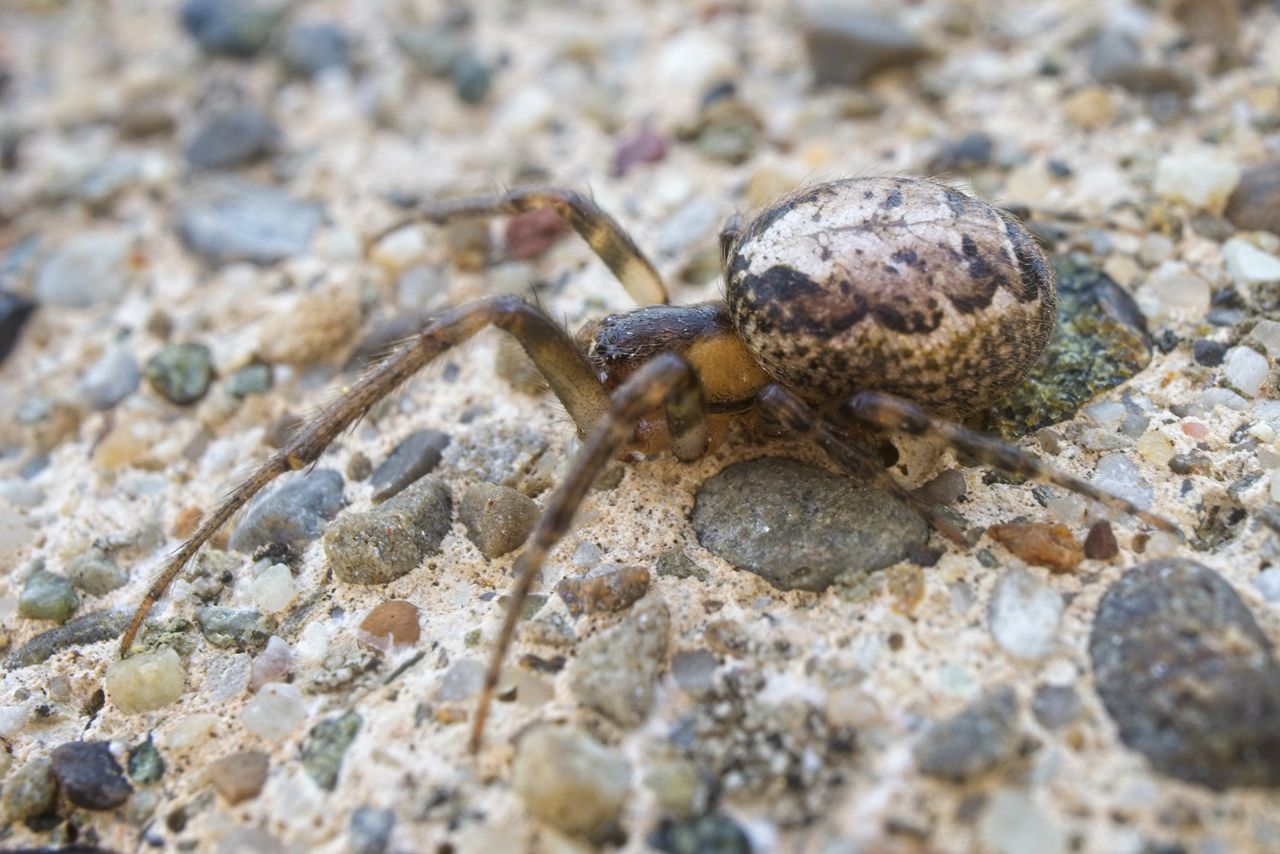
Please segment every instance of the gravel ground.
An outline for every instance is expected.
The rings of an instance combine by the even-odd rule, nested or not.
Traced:
[[[1280,629],[1280,5],[1262,0],[951,2],[472,2],[13,0],[0,9],[0,570],[0,815],[4,848],[237,851],[781,851],[1200,852],[1273,850],[1280,835],[1280,667],[1272,650]],[[520,544],[579,446],[564,412],[497,332],[485,332],[377,405],[319,460],[226,527],[174,584],[126,660],[114,642],[154,570],[228,490],[384,351],[441,308],[498,292],[534,298],[571,326],[634,305],[603,264],[558,221],[536,212],[485,224],[415,225],[375,239],[410,203],[543,183],[591,192],[649,254],[678,303],[719,296],[719,226],[795,188],[841,176],[934,175],[1025,215],[1071,293],[1049,363],[988,425],[1059,466],[1174,520],[1184,541],[1052,487],[1010,482],[933,443],[897,439],[892,474],[976,534],[969,548],[940,537],[872,487],[850,486],[817,450],[740,424],[708,458],[683,466],[665,455],[606,470],[534,588],[479,756],[466,752],[467,729]]]

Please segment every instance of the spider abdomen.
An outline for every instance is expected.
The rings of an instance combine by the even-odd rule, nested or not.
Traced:
[[[726,299],[739,335],[770,375],[814,401],[833,400],[866,389],[890,392],[916,400],[941,413],[962,417],[991,404],[1022,380],[1043,351],[1056,321],[1056,281],[1045,257],[1021,223],[971,195],[929,180],[901,178],[854,178],[818,185],[777,202],[754,219],[732,246],[726,272]]]

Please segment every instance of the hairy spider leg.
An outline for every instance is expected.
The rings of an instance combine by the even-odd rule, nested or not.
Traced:
[[[683,357],[673,353],[662,353],[638,369],[614,392],[611,408],[586,439],[564,479],[548,501],[530,541],[512,569],[516,579],[509,594],[505,618],[493,649],[472,725],[468,749],[475,754],[481,746],[488,713],[524,602],[549,552],[564,537],[592,484],[612,459],[626,446],[641,419],[664,405],[673,448],[686,462],[700,456],[707,446],[708,431],[703,394],[696,372]]]
[[[461,219],[509,215],[543,209],[552,209],[575,230],[640,305],[665,304],[669,302],[667,291],[658,272],[624,229],[590,198],[574,191],[560,188],[514,189],[501,195],[432,202],[417,206],[409,217],[400,220],[371,238],[371,243],[406,225],[420,221],[442,224]]]
[[[584,435],[610,410],[609,395],[567,333],[545,313],[516,296],[502,295],[474,301],[436,315],[413,339],[372,368],[326,408],[299,429],[284,446],[234,489],[164,564],[133,615],[121,639],[121,654],[128,652],[148,611],[162,596],[183,567],[222,526],[257,493],[282,474],[305,467],[318,459],[331,442],[380,400],[445,351],[461,343],[491,324],[511,334],[523,347]]]
[[[972,545],[971,541],[955,524],[936,508],[899,484],[885,469],[872,452],[848,434],[837,431],[814,409],[793,392],[778,384],[771,384],[761,391],[756,400],[762,414],[773,417],[796,436],[813,438],[829,457],[853,478],[871,483],[890,493],[921,514],[932,528],[962,546]]]
[[[899,431],[914,435],[933,435],[966,452],[980,462],[997,468],[1011,475],[1056,485],[1096,501],[1114,510],[1137,517],[1161,530],[1183,536],[1177,525],[1165,518],[1142,508],[1122,497],[1107,492],[1088,482],[1058,470],[1034,455],[994,437],[973,431],[932,415],[912,401],[882,392],[862,391],[837,408],[838,415],[881,430]]]

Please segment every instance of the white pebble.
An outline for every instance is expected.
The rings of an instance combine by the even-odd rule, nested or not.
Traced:
[[[1248,410],[1248,401],[1238,393],[1227,388],[1217,387],[1205,390],[1200,396],[1199,403],[1209,411],[1218,406],[1238,411]]]
[[[1163,267],[1152,274],[1138,293],[1136,299],[1142,311],[1148,318],[1157,323],[1169,320],[1197,320],[1205,316],[1210,306],[1211,290],[1209,283],[1203,278],[1177,266]]]
[[[735,79],[740,76],[733,50],[728,44],[702,31],[694,29],[686,31],[666,40],[657,62],[655,85],[663,92],[688,92],[701,94],[717,82]]]
[[[1280,567],[1271,567],[1259,573],[1253,580],[1265,600],[1271,603],[1280,603]]]
[[[370,251],[369,257],[371,261],[388,272],[392,277],[397,276],[404,270],[422,261],[427,256],[428,244],[426,237],[421,228],[414,226],[406,226],[392,232],[381,239]]]
[[[1002,789],[995,792],[988,801],[985,812],[979,822],[979,833],[985,849],[1000,854],[1021,854],[1032,850],[1041,854],[1064,854],[1067,849],[1065,837],[1059,826],[1025,793],[1008,789]]]
[[[1168,154],[1157,162],[1154,190],[1160,196],[1168,200],[1182,202],[1216,214],[1221,213],[1229,197],[1239,183],[1241,171],[1239,165],[1209,154]]]
[[[1269,357],[1273,359],[1280,359],[1280,322],[1269,320],[1260,320],[1251,330],[1248,337],[1264,347]]]
[[[1155,531],[1149,536],[1144,553],[1147,558],[1154,558],[1174,556],[1178,552],[1181,545],[1181,539],[1175,534],[1164,531]]]
[[[1249,397],[1256,397],[1260,392],[1269,372],[1269,366],[1266,358],[1249,347],[1239,346],[1231,348],[1227,353],[1223,365],[1223,378],[1232,388]]]
[[[116,660],[108,666],[105,678],[106,690],[113,704],[125,714],[133,714],[155,710],[174,702],[181,696],[184,684],[184,673],[181,660],[173,649],[166,647],[156,650],[137,654],[125,659]]]
[[[1073,493],[1052,497],[1046,501],[1046,509],[1059,521],[1065,524],[1072,525],[1080,524],[1084,520],[1087,509],[1087,504],[1083,498]]]
[[[184,717],[163,737],[161,746],[174,751],[185,750],[196,746],[211,736],[220,719],[217,715],[210,713],[194,713]]]
[[[1012,568],[998,579],[990,604],[988,616],[990,630],[997,643],[1012,656],[1025,660],[1035,660],[1052,653],[1064,607],[1059,593],[1026,571]]]
[[[1280,281],[1280,257],[1267,253],[1245,240],[1238,238],[1231,238],[1222,245],[1222,253],[1228,275],[1235,285],[1247,287],[1256,284]]]
[[[1104,401],[1084,407],[1084,414],[1100,426],[1113,428],[1119,425],[1126,415],[1126,409],[1123,403],[1115,401]]]
[[[251,581],[249,587],[250,597],[263,612],[272,613],[283,611],[296,599],[298,592],[297,584],[287,565],[278,563],[267,568]]]
[[[10,739],[19,734],[29,721],[30,711],[27,706],[20,704],[0,706],[0,738]]]
[[[1154,498],[1154,490],[1150,483],[1143,478],[1137,466],[1121,453],[1113,453],[1102,458],[1099,462],[1092,480],[1095,485],[1104,490],[1124,498],[1143,509],[1149,508]]]
[[[306,710],[300,690],[294,685],[287,683],[269,683],[247,702],[241,714],[242,723],[249,732],[266,741],[278,741],[290,735],[302,724],[306,717]]]
[[[254,691],[269,683],[282,682],[286,680],[293,667],[293,652],[287,643],[273,634],[269,639],[263,651],[253,660],[250,677],[249,688]]]

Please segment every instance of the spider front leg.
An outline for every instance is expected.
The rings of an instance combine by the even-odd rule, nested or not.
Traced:
[[[188,560],[249,500],[280,475],[314,463],[333,440],[377,403],[435,358],[491,324],[505,330],[521,344],[584,435],[609,410],[609,395],[566,332],[543,312],[516,296],[498,296],[475,301],[437,315],[412,340],[374,367],[298,432],[280,449],[228,495],[165,563],[134,613],[121,639],[121,653],[126,654],[151,607],[161,598]]]
[[[932,529],[961,545],[970,546],[970,540],[954,523],[934,507],[903,487],[889,474],[872,453],[853,438],[832,428],[822,416],[798,396],[781,385],[772,384],[761,391],[757,398],[757,403],[763,413],[773,417],[789,430],[801,436],[812,437],[828,456],[854,478],[867,481],[891,494],[911,507],[923,516]]]
[[[480,749],[489,709],[523,604],[549,552],[568,530],[592,484],[608,464],[626,446],[641,419],[664,405],[672,449],[679,460],[690,461],[702,455],[707,446],[708,434],[703,390],[694,370],[681,356],[666,352],[643,365],[615,391],[609,413],[593,429],[571,465],[563,483],[552,493],[525,551],[518,558],[512,571],[516,577],[508,598],[507,610],[491,657],[472,726],[469,748],[473,754]]]
[[[1174,523],[1123,498],[1102,490],[1090,483],[1061,471],[1033,455],[998,439],[933,416],[912,401],[882,392],[863,391],[839,407],[839,414],[843,417],[880,430],[897,430],[913,435],[932,435],[940,437],[949,444],[966,452],[982,463],[990,465],[1012,475],[1056,485],[1096,501],[1112,509],[1135,516],[1161,530],[1181,536],[1181,531]]]
[[[371,243],[406,225],[419,221],[441,224],[461,219],[510,215],[544,209],[553,210],[575,230],[611,271],[637,303],[644,305],[668,303],[668,295],[659,274],[628,234],[612,217],[589,198],[571,190],[555,188],[515,189],[502,195],[461,199],[422,204],[411,215],[382,230],[371,239]]]

